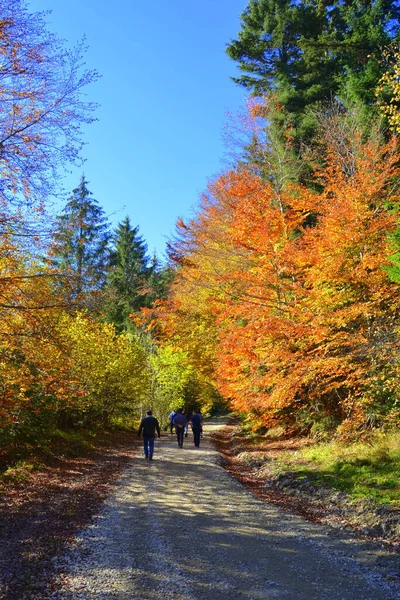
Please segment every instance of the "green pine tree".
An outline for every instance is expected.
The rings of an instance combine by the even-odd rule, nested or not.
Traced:
[[[118,330],[130,329],[131,320],[128,316],[137,311],[143,306],[147,306],[148,281],[151,271],[147,254],[147,245],[139,234],[139,227],[132,227],[128,216],[117,227],[113,236],[113,248],[111,254],[110,267],[107,277],[105,293],[106,298],[104,310],[106,320],[115,324]]]
[[[227,52],[244,74],[232,80],[247,88],[255,95],[269,93],[278,108],[271,117],[273,128],[283,129],[289,122],[296,132],[297,145],[312,140],[316,130],[316,121],[313,109],[323,107],[326,102],[339,98],[342,102],[363,107],[368,114],[374,102],[374,91],[384,68],[380,59],[383,48],[399,36],[399,4],[394,0],[306,0],[300,3],[289,0],[250,0],[242,16],[242,27],[237,39],[228,44]]]
[[[148,281],[148,287],[147,302],[150,307],[156,300],[167,298],[170,284],[174,277],[174,271],[171,266],[162,264],[155,253],[152,259]]]
[[[69,296],[75,299],[89,293],[100,289],[104,283],[109,263],[109,244],[110,236],[108,223],[104,212],[92,195],[87,186],[87,182],[83,174],[79,186],[74,189],[61,214],[57,218],[50,254],[52,264],[61,271],[69,275]]]

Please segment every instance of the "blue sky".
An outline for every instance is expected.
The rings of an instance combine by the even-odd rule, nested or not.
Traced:
[[[176,218],[190,217],[208,181],[223,169],[224,145],[221,132],[229,112],[237,112],[243,104],[246,94],[229,79],[237,73],[236,65],[225,54],[225,46],[240,30],[240,15],[247,5],[247,0],[155,0],[147,2],[132,0],[26,0],[31,11],[52,10],[47,19],[49,29],[65,40],[67,46],[71,46],[85,35],[89,49],[86,56],[87,67],[96,69],[102,78],[87,88],[87,98],[98,102],[97,122],[85,128],[84,167],[65,179],[64,184],[69,191],[79,183],[80,175],[84,170],[91,191],[115,225],[128,215],[147,243],[151,255],[155,249],[162,258],[166,242],[174,233]]]

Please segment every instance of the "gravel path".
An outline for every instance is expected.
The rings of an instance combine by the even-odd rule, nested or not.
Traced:
[[[67,554],[54,560],[61,575],[56,583],[57,591],[51,595],[56,600],[227,600],[400,600],[400,587],[384,580],[375,567],[379,552],[351,538],[333,537],[328,527],[314,524],[258,500],[227,474],[219,464],[218,456],[211,441],[203,437],[200,449],[194,448],[190,435],[183,449],[178,448],[174,436],[165,435],[156,445],[154,461],[147,461],[141,456],[135,458],[131,467],[126,470],[117,487],[89,528],[82,530]],[[215,422],[206,424],[207,434],[219,425]]]

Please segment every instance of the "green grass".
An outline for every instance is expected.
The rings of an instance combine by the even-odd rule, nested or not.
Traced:
[[[355,498],[370,498],[380,504],[388,504],[393,506],[400,507],[400,433],[392,434],[377,433],[370,436],[366,441],[348,444],[337,442],[317,444],[299,451],[294,454],[288,453],[280,460],[278,467],[280,471],[289,471],[297,473],[299,478],[305,477],[318,484],[345,491]]]

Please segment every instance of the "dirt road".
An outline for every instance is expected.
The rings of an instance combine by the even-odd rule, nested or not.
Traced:
[[[370,547],[349,537],[336,537],[328,528],[308,522],[259,501],[228,475],[220,465],[213,445],[206,434],[199,449],[194,448],[190,433],[182,450],[178,448],[174,437],[165,435],[157,445],[153,462],[139,456],[124,474],[118,486],[91,527],[81,532],[69,553],[54,562],[61,573],[57,591],[51,596],[56,600],[232,600],[400,600],[400,589],[383,578],[375,566],[379,560],[379,550],[372,551]],[[207,434],[220,424],[207,423]]]

